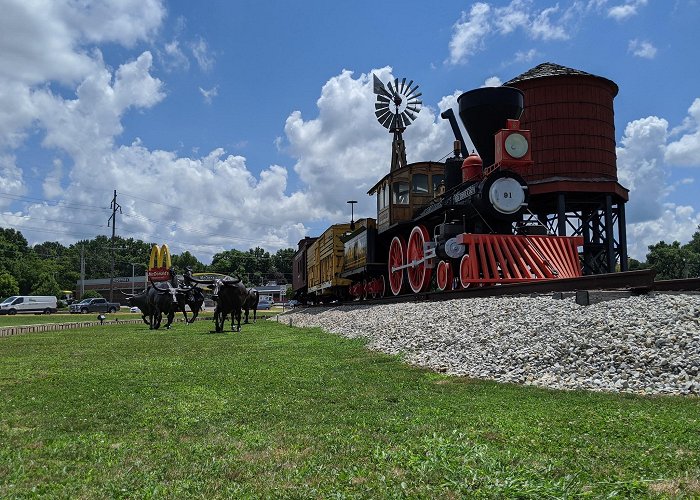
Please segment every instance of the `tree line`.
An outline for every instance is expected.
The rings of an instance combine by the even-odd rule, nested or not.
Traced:
[[[664,241],[649,246],[645,262],[641,262],[634,259],[629,259],[629,270],[650,268],[656,271],[655,279],[659,280],[672,279],[683,279],[700,277],[700,224],[689,242],[683,245],[676,241],[669,244]]]
[[[115,237],[114,242],[109,237],[101,235],[89,240],[82,240],[67,246],[57,242],[45,242],[31,247],[21,232],[10,228],[0,228],[0,298],[16,295],[54,295],[60,298],[62,290],[75,290],[81,274],[81,261],[85,267],[85,279],[109,278],[111,273],[112,251],[114,256],[114,276],[144,276],[153,244],[132,238]],[[245,251],[233,249],[215,254],[210,264],[204,264],[188,251],[172,256],[172,264],[180,272],[189,266],[195,272],[214,272],[240,276],[247,285],[260,285],[272,280],[280,284],[291,282],[292,262],[295,250],[291,248],[282,249],[272,254],[259,247]]]
[[[60,296],[62,290],[74,290],[80,277],[81,259],[85,264],[85,279],[110,278],[112,251],[115,259],[114,276],[144,275],[153,244],[131,238],[116,237],[113,245],[111,238],[101,236],[88,240],[82,240],[68,246],[55,242],[45,242],[30,247],[21,232],[8,228],[0,228],[0,298],[16,295],[51,295]],[[282,249],[272,254],[259,247],[245,251],[233,249],[214,254],[211,264],[204,264],[188,251],[172,256],[172,264],[180,271],[189,266],[195,272],[215,272],[242,277],[248,286],[263,284],[268,281],[275,281],[280,284],[291,282],[292,262],[295,250],[291,248]],[[656,279],[700,278],[700,225],[690,241],[682,246],[677,240],[669,244],[663,241],[649,246],[645,262],[629,258],[629,270],[650,268],[656,271]]]

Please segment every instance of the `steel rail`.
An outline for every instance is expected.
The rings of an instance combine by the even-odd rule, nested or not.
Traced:
[[[691,278],[689,279],[659,280],[655,282],[653,287],[655,291],[700,291],[700,278]]]
[[[655,271],[646,269],[642,270],[577,277],[488,286],[475,286],[464,289],[445,291],[433,291],[395,296],[386,296],[380,299],[373,299],[358,301],[346,301],[345,304],[379,304],[424,301],[435,301],[467,298],[540,294],[559,292],[574,292],[578,290],[616,290],[623,289],[630,290],[634,293],[646,293],[655,289],[654,275]]]

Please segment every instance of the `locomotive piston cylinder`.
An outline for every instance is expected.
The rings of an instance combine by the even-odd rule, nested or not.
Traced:
[[[455,259],[460,258],[464,253],[464,245],[457,243],[456,237],[460,234],[464,233],[465,229],[463,223],[459,222],[446,222],[436,226],[434,230],[434,240],[436,244],[436,252],[439,258],[444,259],[450,258]]]

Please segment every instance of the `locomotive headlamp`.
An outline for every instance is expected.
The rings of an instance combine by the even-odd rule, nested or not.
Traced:
[[[515,179],[510,177],[503,177],[494,181],[489,190],[489,199],[494,209],[503,214],[513,214],[519,211],[525,202],[525,187]]]
[[[506,137],[505,142],[505,147],[506,151],[511,157],[516,158],[521,158],[527,154],[529,147],[528,141],[522,134],[518,133],[511,133]]]
[[[518,169],[526,168],[532,164],[531,132],[530,130],[520,129],[520,124],[519,120],[507,120],[506,124],[507,128],[499,130],[495,136],[495,168]]]

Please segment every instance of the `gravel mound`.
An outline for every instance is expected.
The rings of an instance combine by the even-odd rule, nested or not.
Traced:
[[[309,308],[285,314],[284,321],[300,327],[317,327],[345,337],[366,339],[370,349],[390,354],[401,354],[407,362],[448,374],[552,388],[655,394],[700,395],[700,295],[652,294],[581,306],[572,299],[557,300],[549,297],[518,297],[461,299],[432,303],[410,303],[367,306],[351,305],[332,308]]]

